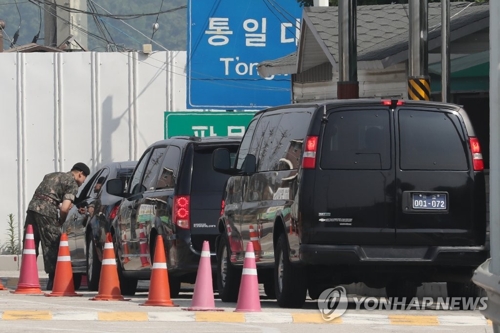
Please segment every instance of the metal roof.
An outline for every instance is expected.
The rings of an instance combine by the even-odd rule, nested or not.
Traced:
[[[390,5],[370,5],[357,7],[357,43],[358,69],[382,69],[407,60],[408,56],[409,21],[408,4],[392,4]],[[259,75],[268,76],[275,74],[292,74],[299,73],[329,61],[337,71],[338,53],[338,6],[331,7],[305,7],[303,13],[301,35],[297,52],[275,60],[264,61],[259,64]],[[461,2],[451,2],[450,7],[450,40],[452,41],[489,27],[489,3]],[[429,51],[441,46],[441,3],[428,3],[428,33]]]

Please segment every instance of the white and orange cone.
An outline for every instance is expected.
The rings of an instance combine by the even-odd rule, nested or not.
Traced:
[[[17,288],[16,290],[10,292],[17,294],[28,294],[39,295],[43,294],[40,287],[38,272],[35,246],[33,230],[33,226],[28,224],[26,231],[26,236],[25,236],[20,275]]]
[[[260,298],[258,280],[255,257],[255,254],[252,242],[248,242],[244,262],[237,304],[235,312],[260,312],[261,310]]]

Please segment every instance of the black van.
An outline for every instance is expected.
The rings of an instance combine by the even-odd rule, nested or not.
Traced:
[[[217,221],[220,215],[220,207],[225,184],[229,176],[214,171],[211,166],[212,154],[215,149],[223,147],[234,156],[242,138],[234,137],[174,137],[153,144],[146,149],[136,166],[128,184],[126,193],[123,193],[123,182],[118,179],[108,181],[106,189],[109,193],[123,197],[110,231],[112,235],[118,263],[118,272],[122,295],[135,295],[138,280],[150,280],[151,268],[154,262],[157,235],[162,235],[166,254],[169,275],[170,293],[171,297],[177,297],[182,282],[194,283],[204,240],[209,240],[213,259],[213,265],[215,269],[215,239],[218,234]]]
[[[229,150],[215,150],[213,164],[215,170],[231,175],[227,183],[223,208],[218,227],[221,234],[217,241],[218,289],[223,301],[234,301],[237,297],[245,246],[250,240],[254,246],[259,278],[269,296],[275,296],[281,307],[302,307],[308,289],[310,298],[316,299],[324,289],[335,285],[362,282],[372,288],[385,288],[389,297],[413,297],[422,282],[448,282],[448,296],[466,296],[475,290],[470,280],[474,269],[489,256],[485,247],[486,229],[486,210],[484,166],[479,143],[465,111],[458,105],[432,102],[397,100],[358,99],[329,101],[316,104],[296,104],[272,108],[256,113],[242,140],[234,167],[229,162]]]

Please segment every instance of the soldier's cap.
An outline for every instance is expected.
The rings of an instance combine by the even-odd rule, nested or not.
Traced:
[[[80,171],[86,176],[88,176],[90,174],[90,170],[88,166],[85,164],[81,162],[77,162],[72,168],[71,171],[78,170],[76,171]]]

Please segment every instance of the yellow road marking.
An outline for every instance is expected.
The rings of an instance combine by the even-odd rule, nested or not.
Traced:
[[[425,326],[435,326],[439,325],[438,316],[423,316],[413,315],[415,316],[409,315],[388,315],[391,324],[396,325],[402,325]]]
[[[98,320],[103,321],[148,321],[148,313],[144,312],[99,312],[98,315]]]
[[[489,319],[487,319],[487,324],[490,326],[494,325],[493,324],[491,320]]]
[[[205,312],[195,312],[195,318],[197,322],[245,322],[245,317],[244,313],[238,312],[214,312],[209,311]]]
[[[339,324],[343,323],[341,317],[338,317],[333,320],[329,321],[324,320],[321,315],[322,314],[316,313],[311,314],[307,313],[292,313],[293,323],[319,323],[324,324],[326,323]]]
[[[52,316],[51,312],[47,311],[29,311],[16,310],[12,311],[4,311],[3,314],[2,319],[5,320],[51,320]]]

